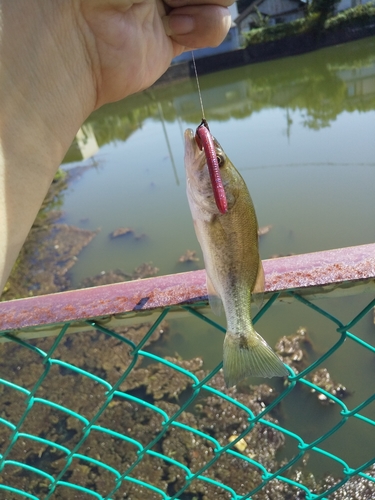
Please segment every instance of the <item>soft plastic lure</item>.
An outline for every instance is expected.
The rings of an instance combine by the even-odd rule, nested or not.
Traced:
[[[204,150],[215,200],[217,207],[221,214],[225,214],[228,209],[226,196],[220,173],[220,168],[219,161],[217,157],[214,143],[212,135],[211,135],[207,121],[203,117],[201,124],[197,127],[196,132],[195,139],[200,150]]]

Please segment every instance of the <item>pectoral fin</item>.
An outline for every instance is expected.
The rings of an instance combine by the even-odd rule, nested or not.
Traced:
[[[264,292],[265,284],[265,280],[264,271],[261,259],[259,259],[258,271],[254,287],[252,291],[254,293],[262,293]]]
[[[206,281],[207,285],[208,297],[209,303],[212,310],[215,315],[220,316],[222,312],[223,306],[222,301],[220,297],[216,291],[209,276],[206,271],[207,280]]]
[[[263,303],[263,297],[265,286],[265,280],[264,271],[261,259],[259,259],[258,271],[257,276],[254,287],[252,291],[252,294],[256,294],[254,296],[254,301],[259,310],[260,309]]]

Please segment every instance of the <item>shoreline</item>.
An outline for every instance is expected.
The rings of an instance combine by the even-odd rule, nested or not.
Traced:
[[[245,48],[203,57],[199,58],[195,60],[198,74],[201,75],[252,64],[293,56],[300,55],[331,46],[338,45],[358,40],[364,38],[375,36],[375,18],[372,23],[365,26],[354,26],[342,28],[338,30],[327,30],[318,34],[310,32],[286,37],[278,40],[255,44],[250,45]],[[166,72],[156,81],[152,87],[156,87],[187,79],[194,78],[194,68],[191,60],[175,64],[170,66]]]

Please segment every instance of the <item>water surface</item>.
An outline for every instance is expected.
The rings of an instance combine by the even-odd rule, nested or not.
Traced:
[[[199,78],[209,127],[245,179],[255,204],[260,226],[272,224],[272,230],[261,239],[261,258],[371,243],[375,240],[375,37],[296,57],[258,64],[212,74]],[[89,137],[99,148],[93,159],[77,162],[78,149],[72,146],[64,167],[96,163],[65,194],[63,209],[67,223],[87,229],[102,229],[94,240],[81,254],[72,271],[73,284],[78,287],[84,278],[115,269],[131,273],[140,263],[152,261],[163,275],[203,267],[201,252],[196,239],[185,193],[185,179],[183,161],[183,130],[199,125],[201,115],[195,81],[191,80],[165,88],[155,88],[100,109],[88,119],[85,129]],[[312,358],[317,358],[340,338],[332,323],[301,305],[276,306],[256,326],[272,345],[281,335],[291,335],[300,326],[307,326],[315,348]],[[186,358],[202,355],[206,368],[213,368],[221,360],[223,336],[193,319],[171,322],[171,335],[156,348],[159,354],[178,354]],[[367,380],[374,380],[374,359],[353,343],[348,343],[325,363],[334,378],[347,386],[352,394],[345,402],[352,408],[372,393]],[[307,442],[316,438],[323,428],[329,429],[341,419],[338,407],[324,408],[307,393],[294,391],[283,406],[282,424],[298,430]],[[328,450],[340,453],[353,468],[374,453],[373,429],[354,421],[321,446]],[[367,295],[347,299],[323,300],[318,303],[343,320],[351,320],[371,299]],[[374,326],[368,314],[353,331],[373,345]],[[340,469],[311,453],[310,465],[313,471],[338,473]],[[140,238],[109,239],[109,233],[119,227],[131,227]],[[176,261],[188,249],[195,250],[201,259],[197,264],[183,265]],[[296,443],[287,443],[284,456],[292,456],[296,451]],[[375,418],[374,408],[369,407],[363,413]]]

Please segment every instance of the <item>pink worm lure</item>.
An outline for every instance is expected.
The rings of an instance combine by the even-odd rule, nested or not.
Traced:
[[[224,215],[228,209],[226,196],[220,173],[219,162],[216,153],[212,135],[211,134],[207,122],[203,118],[201,124],[197,127],[195,139],[200,150],[204,149],[205,154],[213,190],[215,200],[218,210]]]

